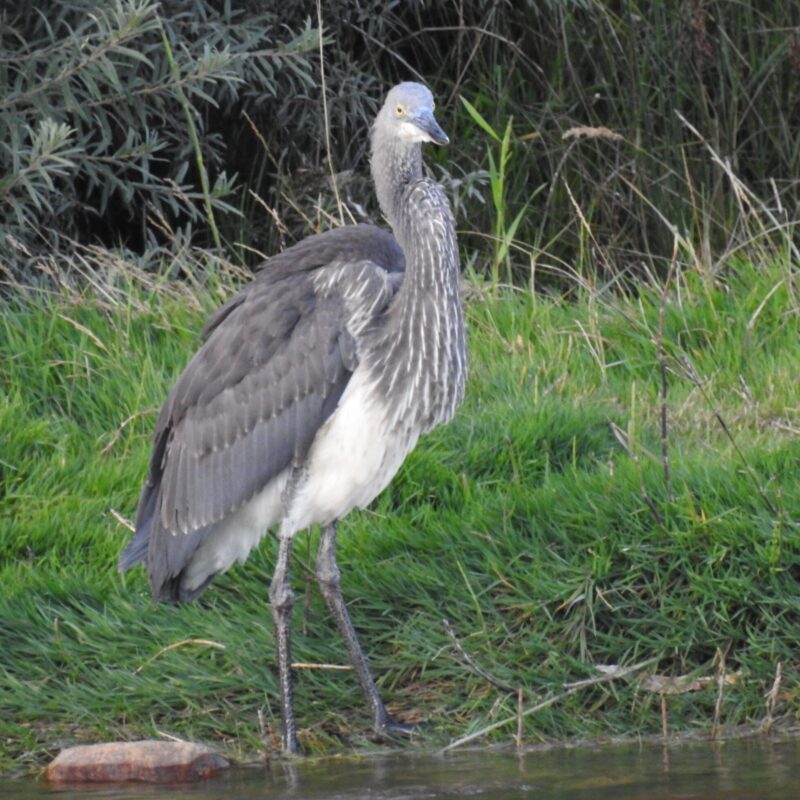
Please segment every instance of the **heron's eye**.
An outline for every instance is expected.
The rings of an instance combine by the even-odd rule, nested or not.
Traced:
[[[396,116],[400,118],[404,117],[406,113],[406,108],[402,105],[397,105],[397,106],[395,110]]]

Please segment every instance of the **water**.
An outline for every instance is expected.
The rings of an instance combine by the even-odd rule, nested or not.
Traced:
[[[471,798],[495,800],[673,800],[792,800],[800,797],[800,740],[771,743],[760,740],[679,746],[607,747],[541,751],[524,754],[471,751],[441,757],[413,755],[330,759],[275,765],[270,768],[234,768],[222,777],[202,784],[169,788],[135,784],[59,790],[40,782],[0,780],[1,800],[102,800],[313,800],[411,800],[444,800],[448,798]]]

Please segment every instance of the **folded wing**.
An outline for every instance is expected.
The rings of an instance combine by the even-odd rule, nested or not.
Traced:
[[[359,361],[359,338],[371,321],[386,311],[402,277],[402,254],[391,235],[371,226],[351,226],[309,238],[267,262],[255,280],[216,312],[204,327],[208,338],[188,364],[164,403],[157,423],[148,478],[142,490],[136,520],[136,534],[120,558],[121,570],[146,559],[154,595],[157,599],[185,567],[195,550],[214,533],[215,525],[243,505],[291,465],[301,465],[317,433],[333,411]]]

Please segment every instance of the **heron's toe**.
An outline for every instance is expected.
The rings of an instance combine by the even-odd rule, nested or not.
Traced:
[[[376,742],[387,743],[395,742],[397,743],[406,742],[421,731],[419,725],[400,722],[389,717],[387,717],[380,725],[376,725],[374,731],[374,738]]]

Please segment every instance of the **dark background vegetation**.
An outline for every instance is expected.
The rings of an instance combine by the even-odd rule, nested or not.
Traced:
[[[678,231],[712,269],[719,255],[753,233],[742,229],[743,199],[708,152],[708,146],[772,211],[777,226],[795,218],[800,198],[800,5],[782,0],[755,3],[703,0],[655,3],[570,0],[383,3],[374,0],[325,0],[322,10],[331,154],[348,219],[378,218],[367,172],[368,124],[386,89],[401,79],[420,79],[431,85],[454,145],[429,155],[435,175],[449,185],[456,206],[465,256],[477,272],[525,281],[534,263],[556,281],[562,269],[617,276],[662,271]],[[302,235],[340,220],[329,175],[320,84],[317,9],[313,2],[193,0],[74,0],[3,5],[0,20],[0,254],[9,272],[30,282],[55,250],[67,256],[77,244],[124,248],[149,269],[183,246],[223,246],[227,258],[249,265]],[[459,96],[469,101],[500,138],[509,125],[505,150],[466,113]],[[198,166],[209,175],[207,195],[220,235],[214,238]],[[68,256],[55,269],[69,269]]]

